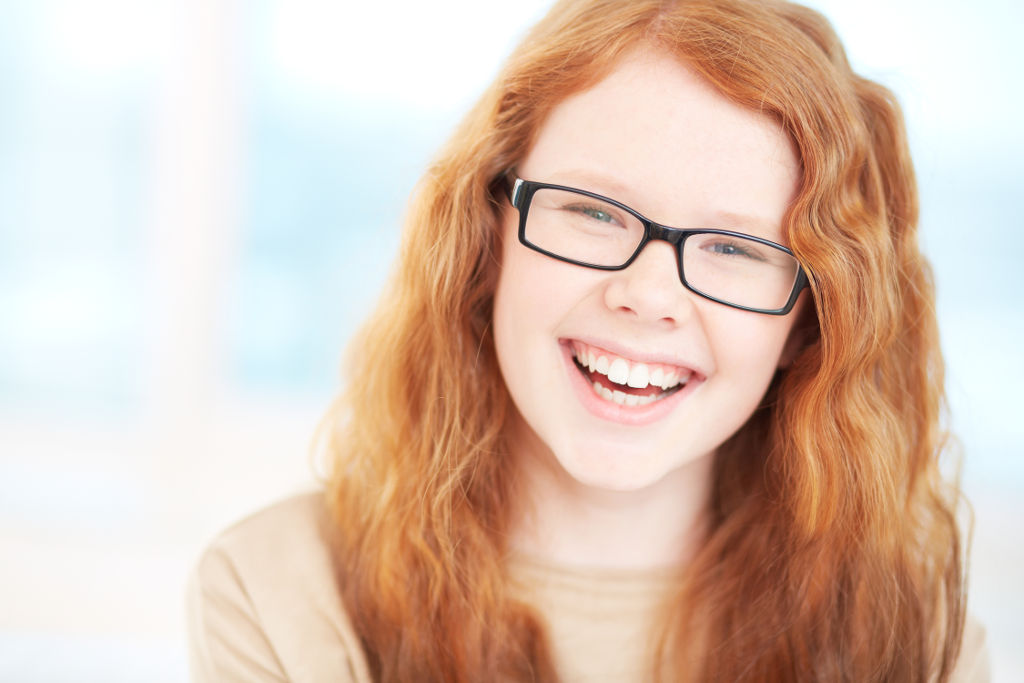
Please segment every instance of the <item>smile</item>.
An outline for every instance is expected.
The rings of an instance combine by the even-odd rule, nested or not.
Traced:
[[[693,371],[678,366],[634,361],[614,354],[606,350],[573,340],[570,345],[576,366],[590,385],[595,395],[606,401],[622,406],[644,406],[664,399],[682,389],[692,377]]]

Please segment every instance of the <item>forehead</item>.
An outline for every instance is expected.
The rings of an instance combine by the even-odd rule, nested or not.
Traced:
[[[647,49],[629,54],[598,84],[570,97],[554,108],[538,133],[537,140],[519,170],[528,179],[580,186],[615,197],[659,222],[684,227],[736,227],[777,239],[782,219],[794,195],[799,178],[799,166],[791,140],[772,118],[733,104],[678,59]],[[743,217],[751,225],[721,225],[721,219]]]

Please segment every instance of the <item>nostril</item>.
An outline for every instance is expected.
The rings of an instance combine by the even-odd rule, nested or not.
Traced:
[[[638,317],[640,318],[641,312],[636,308],[626,305],[620,305],[617,310],[622,313]],[[675,317],[670,315],[664,315],[659,320],[670,323],[675,323]]]
[[[619,306],[618,309],[620,312],[629,313],[635,315],[638,313],[632,308],[628,306]]]

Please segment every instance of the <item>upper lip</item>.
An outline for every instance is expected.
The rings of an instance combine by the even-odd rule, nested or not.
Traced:
[[[706,373],[702,367],[678,356],[661,352],[647,352],[628,348],[615,342],[588,337],[566,337],[561,340],[565,342],[578,341],[590,346],[599,348],[631,361],[652,364],[660,364],[676,366],[682,369],[690,371],[702,377],[706,377]]]

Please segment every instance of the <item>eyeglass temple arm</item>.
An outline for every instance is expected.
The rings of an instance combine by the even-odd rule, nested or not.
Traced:
[[[517,177],[514,169],[509,169],[500,175],[497,181],[503,188],[505,195],[513,206],[517,206],[521,189],[524,182],[521,178]]]

